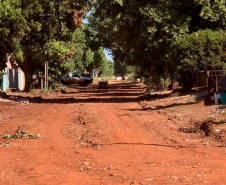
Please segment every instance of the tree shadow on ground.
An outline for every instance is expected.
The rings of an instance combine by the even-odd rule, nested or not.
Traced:
[[[42,94],[41,93],[39,97],[29,97],[24,93],[11,95],[9,99],[10,100],[17,102],[25,102],[27,101],[31,103],[51,103],[62,104],[85,103],[118,103],[137,102],[141,100],[140,96],[143,94],[143,87],[139,86],[140,85],[127,83],[125,84],[116,84],[110,85],[108,89],[100,89],[99,90],[98,85],[93,85],[85,87],[83,87],[76,85],[70,86],[70,90],[61,90],[55,91],[51,96],[51,93],[47,94]]]
[[[142,111],[157,110],[161,110],[175,107],[179,106],[188,105],[196,104],[199,102],[189,102],[185,103],[175,103],[168,105],[162,106],[162,105],[150,107],[138,109],[126,109],[124,110],[135,111]]]
[[[116,98],[112,97],[114,98],[86,98],[82,99],[68,98],[49,99],[44,99],[40,102],[37,103],[51,103],[62,104],[85,103],[121,103],[136,102],[140,101],[140,99],[136,97],[134,98]]]
[[[46,96],[44,94],[40,94],[40,96],[36,97],[28,97],[26,93],[12,95],[9,99],[16,102],[25,102],[27,101],[31,103],[51,103],[62,104],[85,103],[120,103],[137,102],[145,100],[147,101],[151,100],[167,98],[167,97],[174,96],[173,92],[165,94],[144,94],[145,85],[143,85],[132,83],[122,83],[118,84],[110,84],[107,89],[100,89],[98,85],[92,84],[86,87],[75,85],[70,86],[70,89],[66,90],[59,90],[51,95],[51,93]],[[158,106],[157,108],[153,109],[156,110],[182,105],[180,104],[174,104],[170,105],[164,106]],[[153,110],[152,108],[146,108],[142,110]],[[176,96],[180,96],[177,93]]]
[[[67,86],[73,91],[65,91],[64,94],[71,94],[88,93],[101,93],[114,91],[119,92],[126,92],[131,91],[136,92],[140,92],[145,90],[145,88],[140,86],[136,84],[128,83],[125,83],[121,84],[113,84],[109,85],[105,88],[101,88],[97,85],[92,85],[94,84],[84,87],[79,86],[77,85],[73,85]],[[76,92],[74,91],[75,89],[76,91]]]

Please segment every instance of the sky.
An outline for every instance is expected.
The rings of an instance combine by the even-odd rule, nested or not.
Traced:
[[[111,51],[110,51],[106,49],[104,49],[105,55],[107,59],[113,61],[112,54],[111,56]]]

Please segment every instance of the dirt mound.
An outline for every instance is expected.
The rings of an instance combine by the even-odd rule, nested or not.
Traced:
[[[221,119],[217,118],[219,117],[212,118],[208,118],[204,120],[200,121],[196,121],[192,124],[190,124],[194,126],[184,128],[183,127],[178,129],[180,132],[187,133],[196,133],[200,134],[209,139],[221,144],[221,146],[226,146],[226,121],[225,117],[221,115]]]
[[[211,120],[207,120],[201,123],[200,128],[200,130],[204,132],[206,137],[209,137],[222,144],[222,146],[226,146],[226,121],[224,120],[219,120],[209,119]]]

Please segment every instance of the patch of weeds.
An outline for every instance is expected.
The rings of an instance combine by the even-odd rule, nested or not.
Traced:
[[[219,115],[226,115],[226,111],[224,110],[220,112]]]
[[[189,97],[186,101],[186,103],[197,103],[203,100],[203,98],[202,97],[198,97],[193,96]]]
[[[188,111],[188,108],[182,107],[177,107],[173,108],[174,111],[179,112],[184,112]]]
[[[220,124],[222,121],[219,119],[215,119],[214,121],[216,124]]]
[[[196,97],[191,97],[187,99],[185,103],[193,103],[197,102],[195,98]]]
[[[62,88],[62,84],[58,82],[52,81],[54,82],[51,82],[49,87],[49,91],[52,91]]]
[[[41,90],[33,89],[29,91],[31,92],[30,93],[34,94],[38,94],[40,91]]]
[[[175,91],[171,93],[169,97],[177,97],[182,95],[182,92],[180,91]]]
[[[45,88],[44,86],[43,93],[48,93],[49,91],[49,90],[46,86]]]
[[[33,134],[29,133],[29,132],[22,128],[18,127],[18,128],[15,132],[15,133],[11,135],[10,134],[6,134],[5,132],[4,139],[12,139],[25,138],[36,139],[40,138],[40,134],[35,134],[37,135]]]

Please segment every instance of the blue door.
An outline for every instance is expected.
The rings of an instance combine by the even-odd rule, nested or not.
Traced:
[[[7,89],[17,89],[19,88],[18,75],[18,70],[12,69],[5,69],[5,73],[3,74],[2,81],[2,91],[5,92],[6,92]]]
[[[5,92],[7,88],[7,76],[8,75],[4,74],[1,76],[3,77],[2,80],[2,91]]]

